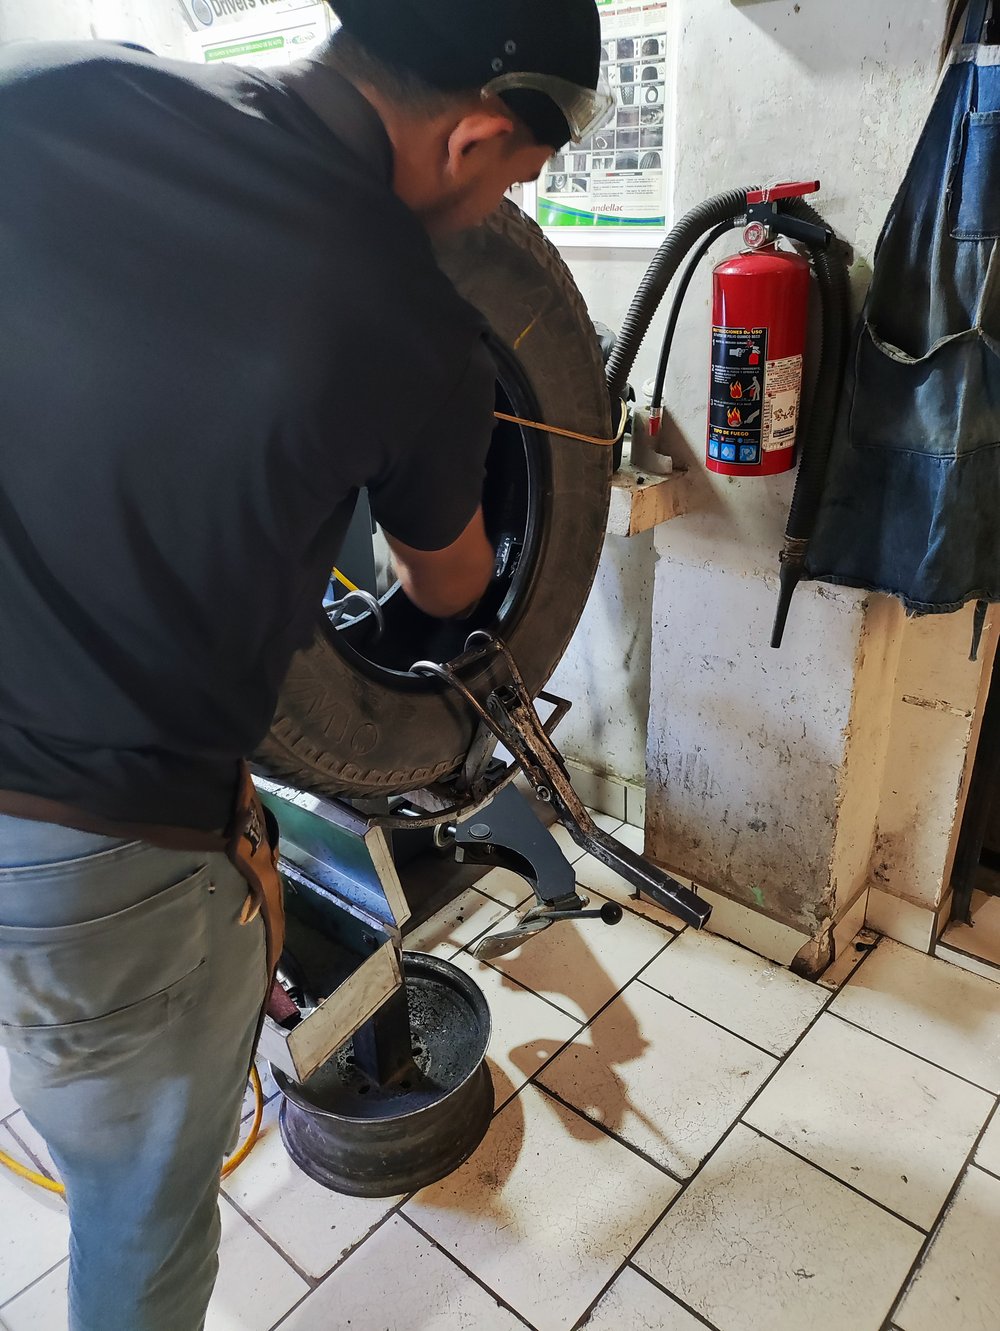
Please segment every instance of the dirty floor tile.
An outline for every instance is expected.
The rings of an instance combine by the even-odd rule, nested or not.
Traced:
[[[976,1153],[976,1163],[986,1170],[1000,1177],[1000,1110],[998,1110],[982,1137]]]
[[[205,1331],[267,1331],[307,1293],[309,1286],[224,1199],[221,1205],[222,1233],[219,1276],[205,1325]],[[68,1331],[67,1296],[68,1263],[64,1262],[45,1278],[2,1310],[11,1331]]]
[[[831,1010],[852,1022],[952,1072],[994,1092],[1000,1090],[1000,985],[888,940],[883,940],[832,1003]]]
[[[585,1325],[586,1331],[704,1331],[705,1323],[698,1319],[631,1266],[626,1268],[598,1304]]]
[[[205,1325],[205,1331],[267,1331],[307,1293],[309,1286],[274,1249],[224,1198],[221,1203],[222,1229],[219,1276]]]
[[[684,928],[684,922],[667,910],[655,904],[646,897],[637,897],[633,886],[613,870],[591,855],[585,855],[574,863],[574,870],[578,883],[586,890],[597,891],[628,909],[666,927],[678,931]],[[640,828],[624,825],[613,834],[627,847],[641,854],[644,846],[644,832]]]
[[[523,1331],[523,1324],[405,1220],[397,1217],[383,1227],[281,1325],[281,1331],[334,1331],[334,1327],[356,1331],[441,1331]]]
[[[644,982],[777,1056],[787,1052],[830,997],[825,990],[797,977],[781,967],[717,936],[687,930],[643,975]]]
[[[828,1014],[818,1021],[745,1116],[748,1122],[927,1231],[931,1228],[995,1103],[993,1096]]]
[[[493,1025],[488,1055],[498,1109],[542,1068],[580,1029],[580,1022],[489,966],[479,962],[463,951],[453,958],[452,962],[470,976],[485,994]]]
[[[16,1111],[19,1107],[10,1088],[9,1079],[9,1062],[6,1048],[0,1047],[0,1122]]]
[[[541,1084],[678,1177],[690,1176],[735,1120],[778,1062],[773,1058],[638,981],[631,985],[539,1077]]]
[[[972,1166],[968,1172],[932,1244],[911,1289],[894,1319],[901,1331],[995,1331],[1000,1324],[1000,1263],[996,1260],[1000,1245],[1000,1182]]]
[[[342,1196],[315,1183],[292,1162],[281,1141],[277,1120],[279,1100],[268,1106],[261,1137],[249,1158],[223,1183],[225,1193],[304,1273],[318,1279],[331,1270],[342,1257],[382,1221],[401,1197],[377,1200]]]
[[[721,1331],[880,1331],[924,1238],[919,1232],[744,1126],[737,1126],[633,1259],[635,1264]]]
[[[597,920],[558,923],[526,942],[519,951],[490,962],[492,966],[539,994],[579,1021],[588,1020],[634,978],[671,939],[672,935],[627,912],[619,925],[610,927]],[[591,906],[598,911],[606,899],[591,893]]]
[[[574,841],[567,830],[559,823],[555,823],[548,829],[567,859],[572,863],[579,861],[585,854],[584,850]],[[610,815],[589,810],[596,825],[603,831],[618,835],[624,825],[622,821]]]
[[[0,1312],[0,1325],[10,1331],[67,1331],[68,1325],[67,1294],[68,1259],[64,1259],[61,1264],[19,1295]]]
[[[565,1331],[576,1323],[677,1192],[679,1186],[659,1170],[542,1092],[530,1086],[500,1111],[482,1147],[454,1176],[421,1192],[403,1208],[406,1215],[540,1331]]]
[[[36,1187],[5,1169],[0,1168],[0,1304],[10,1299],[57,1264],[68,1252],[69,1226],[66,1208],[61,1198]],[[0,1151],[33,1170],[37,1167],[21,1146],[5,1128],[0,1127]]]
[[[524,905],[533,895],[533,889],[525,879],[509,870],[498,868],[492,870],[476,883],[476,890],[512,909]]]
[[[404,938],[404,945],[408,951],[422,952],[449,960],[454,954],[509,915],[512,926],[515,918],[507,904],[497,901],[474,888],[470,888],[457,899]]]

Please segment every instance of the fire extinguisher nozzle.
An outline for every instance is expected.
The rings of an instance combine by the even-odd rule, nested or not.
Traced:
[[[780,585],[778,606],[771,638],[771,647],[776,650],[781,648],[793,597],[796,589],[803,576],[802,563],[783,560],[780,571]]]

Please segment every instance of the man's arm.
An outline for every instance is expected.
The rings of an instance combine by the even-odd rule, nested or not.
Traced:
[[[408,598],[426,614],[440,618],[459,616],[470,611],[483,596],[492,578],[496,555],[486,534],[481,506],[462,534],[450,547],[436,551],[418,551],[385,532],[401,585]]]

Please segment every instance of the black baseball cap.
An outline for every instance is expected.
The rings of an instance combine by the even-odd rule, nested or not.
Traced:
[[[345,30],[388,66],[413,73],[430,86],[445,91],[493,89],[529,127],[539,143],[560,147],[570,139],[586,138],[611,111],[614,103],[602,77],[600,20],[595,0],[330,0]]]

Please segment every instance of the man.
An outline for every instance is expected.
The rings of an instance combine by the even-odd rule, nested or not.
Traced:
[[[0,876],[0,1039],[10,1050],[14,1094],[49,1145],[66,1185],[71,1222],[70,1319],[73,1331],[192,1331],[202,1326],[217,1268],[219,1169],[236,1127],[265,985],[263,931],[244,908],[248,885],[220,850],[235,807],[239,763],[264,736],[292,653],[307,640],[360,487],[367,486],[406,593],[432,616],[463,613],[485,592],[494,562],[479,508],[495,387],[481,322],[436,268],[430,238],[483,220],[514,182],[535,178],[551,153],[599,119],[599,25],[593,0],[341,0],[342,29],[317,61],[279,73],[182,66],[112,44],[27,46],[0,52]]]

